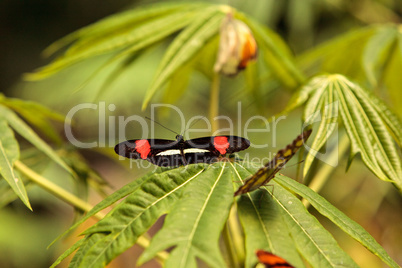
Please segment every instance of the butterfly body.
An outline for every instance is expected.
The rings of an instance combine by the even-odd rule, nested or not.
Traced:
[[[276,174],[293,156],[304,143],[308,138],[311,134],[312,130],[306,130],[294,140],[291,144],[287,145],[284,149],[278,151],[275,157],[269,162],[261,168],[253,175],[245,181],[243,185],[235,192],[234,196],[240,195],[257,189],[262,186],[266,185],[270,180],[274,178]]]

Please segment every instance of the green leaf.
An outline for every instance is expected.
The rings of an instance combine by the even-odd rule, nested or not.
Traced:
[[[91,249],[92,247],[97,245],[106,239],[106,236],[103,234],[93,234],[77,242],[73,245],[74,249],[76,246],[76,244],[81,244],[81,245],[73,257],[69,265],[69,268],[80,267],[105,267],[106,263],[102,264],[104,265],[99,265],[98,263],[94,263],[94,266],[89,265],[85,266],[82,266],[82,261],[85,256],[85,253]],[[72,252],[71,251],[70,248],[68,251]],[[80,242],[83,240],[82,244]]]
[[[193,68],[197,71],[204,75],[207,79],[212,80],[215,74],[213,67],[213,65],[216,60],[219,46],[220,36],[217,34],[208,41],[204,46],[197,54],[193,61],[190,61],[190,64],[193,64]],[[179,71],[176,72],[179,73]]]
[[[217,34],[224,15],[217,5],[202,10],[197,17],[193,17],[193,22],[178,35],[169,47],[156,72],[155,77],[147,91],[143,103],[142,109],[146,108],[152,97],[159,88],[163,86],[172,75],[182,66],[193,58],[213,36]]]
[[[385,62],[390,56],[392,53],[392,49],[397,39],[396,39],[398,31],[397,27],[380,27],[377,31],[368,41],[364,49],[362,57],[363,65],[366,76],[370,83],[375,87],[378,85],[378,81],[381,76],[380,74],[383,70]]]
[[[153,174],[151,173],[132,182],[124,186],[120,189],[116,191],[100,202],[96,205],[83,217],[78,221],[74,223],[71,227],[62,234],[55,239],[49,246],[53,244],[61,238],[69,233],[83,223],[88,219],[104,209],[110,206],[119,200],[125,197],[135,191],[141,187],[142,183],[149,179]]]
[[[297,267],[304,267],[303,262],[298,255],[295,249],[314,267],[358,267],[353,261],[338,245],[332,236],[323,227],[306,209],[299,199],[295,197],[293,192],[286,190],[276,183],[276,177],[272,182],[272,190],[269,185],[261,188],[260,189],[242,196],[239,201],[239,217],[245,223],[242,223],[245,231],[247,253],[246,268],[255,263],[255,259],[252,255],[258,247],[263,246],[263,249],[271,250],[287,260],[288,262]],[[238,179],[250,173],[243,166],[244,172],[239,171]]]
[[[402,108],[400,104],[402,101],[402,92],[400,88],[401,81],[400,70],[402,70],[402,34],[399,29],[398,33],[397,40],[392,52],[386,64],[383,68],[384,68],[381,79],[386,90],[387,90],[388,96],[387,100],[388,100],[392,103],[392,107],[396,113],[400,116],[402,116]]]
[[[42,173],[47,166],[48,168],[49,162],[48,157],[34,147],[30,147],[20,151],[19,161],[23,163],[33,170],[37,173]],[[8,205],[12,202],[18,199],[18,197],[14,191],[9,185],[6,180],[2,179],[0,175],[0,209]],[[24,173],[20,173],[15,167],[14,172],[21,181],[26,189],[27,193],[29,193],[29,190],[36,187],[36,184],[29,179]]]
[[[305,86],[304,86],[300,92],[300,94],[303,94],[307,101],[307,95],[308,97],[308,102],[303,113],[303,120],[307,121],[308,123],[315,122],[315,116],[317,116],[318,107],[323,104],[323,95],[327,94],[326,91],[328,87],[329,83],[325,78],[319,77],[315,77]]]
[[[351,143],[351,160],[356,154],[360,153],[363,161],[370,170],[378,177],[383,180],[392,181],[401,191],[402,187],[402,179],[401,162],[393,138],[394,136],[398,143],[401,136],[400,121],[380,100],[357,85],[351,82],[345,77],[341,75],[324,75],[313,78],[306,86],[301,89],[299,94],[304,96],[309,95],[309,99],[306,105],[303,117],[307,125],[320,120],[320,124],[312,146],[313,150],[306,160],[306,166],[303,173],[306,173],[318,151],[328,139],[329,135],[335,130],[339,112],[339,118],[343,123],[345,127]],[[319,120],[316,116],[320,116]]]
[[[316,106],[320,101],[322,93],[325,89],[325,81],[321,81],[323,80],[318,77],[312,79],[305,85],[295,92],[292,96],[283,113],[288,113],[293,110],[302,105],[308,100],[309,100],[308,110],[304,110],[304,121],[309,116],[316,113],[317,109],[314,105],[314,102]]]
[[[118,205],[103,219],[83,233],[86,236],[69,266],[74,267],[104,267],[113,259],[136,243],[137,238],[148,230],[163,214],[169,213],[162,228],[155,236],[139,262],[148,261],[160,251],[173,247],[170,255],[165,263],[166,267],[196,267],[197,258],[212,267],[227,267],[222,257],[217,243],[233,202],[233,181],[245,180],[259,168],[249,163],[244,164],[221,162],[210,165],[204,164],[186,166],[172,169],[160,168],[126,187],[96,206],[89,214],[93,214],[128,194],[130,195]],[[238,214],[244,230],[246,253],[245,267],[254,267],[256,261],[255,250],[264,249],[279,255],[297,267],[305,267],[301,256],[310,263],[312,267],[356,267],[355,263],[338,245],[332,237],[306,209],[298,198],[294,196],[295,192],[307,198],[318,210],[378,255],[387,258],[382,249],[365,235],[361,228],[353,225],[351,221],[331,207],[328,203],[306,187],[298,184],[287,178],[278,175],[272,182],[273,187],[264,187],[241,196],[238,201]],[[280,184],[290,189],[285,190]]]
[[[0,105],[0,114],[6,119],[8,123],[14,130],[31,143],[37,148],[62,167],[71,174],[75,174],[53,150],[50,146],[41,139],[31,128],[12,111],[5,107]]]
[[[166,15],[173,12],[176,12],[182,8],[188,7],[193,5],[187,3],[185,4],[161,3],[157,5],[151,5],[141,8],[132,9],[116,14],[110,16],[90,25],[80,29],[66,36],[49,46],[44,53],[49,55],[71,43],[76,40],[81,40],[81,46],[85,44],[90,45],[91,41],[95,43],[103,40],[104,38],[119,34],[124,30],[131,29],[133,26],[141,24],[149,20]],[[80,47],[77,45],[76,49]]]
[[[338,106],[336,102],[334,102],[333,95],[333,87],[323,82],[320,86],[320,90],[317,90],[312,98],[308,102],[305,109],[303,119],[306,120],[304,125],[310,125],[316,122],[316,121],[320,122],[318,128],[314,128],[315,130],[315,137],[307,155],[304,166],[303,170],[303,174],[305,177],[313,162],[320,150],[328,140],[331,135],[338,126],[337,122],[338,120]]]
[[[22,100],[14,98],[1,98],[0,103],[6,106],[20,114],[24,119],[34,126],[40,131],[55,142],[61,145],[61,138],[52,125],[49,121],[50,119],[59,121],[64,122],[65,117],[35,102]]]
[[[163,227],[155,236],[152,240],[150,245],[144,252],[139,261],[139,265],[149,260],[159,252],[168,248],[175,246],[165,264],[166,267],[180,267],[184,268],[197,267],[197,258],[208,264],[209,267],[224,267],[225,263],[221,255],[219,247],[219,242],[220,234],[227,219],[233,200],[232,173],[227,167],[225,162],[210,165],[206,171],[199,175],[196,182],[192,183],[187,187],[183,197],[177,202],[172,210],[167,216]],[[185,214],[185,220],[182,218]]]
[[[61,255],[58,258],[50,267],[51,268],[55,267],[59,264],[67,257],[73,253],[75,251],[82,246],[85,241],[85,239],[80,239],[82,240],[77,241],[74,245],[67,250]]]
[[[188,86],[193,69],[193,68],[192,64],[187,64],[181,67],[180,67],[178,71],[173,74],[165,91],[165,93],[162,100],[163,103],[168,103],[172,104],[176,102],[184,93]]]
[[[89,58],[100,55],[112,52],[118,52],[106,65],[119,58],[124,56],[128,56],[137,51],[153,44],[165,37],[179,30],[191,22],[199,10],[199,5],[189,5],[186,9],[149,20],[139,24],[130,24],[127,29],[123,28],[118,31],[96,37],[95,39],[89,38],[79,42],[70,48],[67,53],[50,64],[33,73],[25,75],[25,79],[32,80],[37,80],[45,78],[62,70],[71,65]]]
[[[371,26],[360,29],[350,31],[339,37],[326,42],[307,52],[297,57],[297,61],[303,70],[309,75],[314,75],[318,72],[339,73],[355,78],[360,78],[364,76],[362,64],[362,53],[369,39],[375,32],[377,28],[372,26]]]
[[[117,256],[135,244],[136,240],[153,225],[158,218],[167,212],[170,208],[178,199],[184,187],[190,182],[197,178],[204,170],[207,165],[200,164],[187,166],[175,169],[158,169],[157,173],[150,176],[130,195],[110,212],[106,217],[83,233],[87,236],[85,244],[90,244],[86,251],[80,251],[80,259],[76,266],[85,267],[103,267]]]
[[[19,148],[18,143],[14,137],[13,132],[9,127],[4,117],[0,117],[0,173],[7,182],[14,192],[29,209],[32,210],[27,194],[26,190],[22,181],[21,177],[17,175],[13,167],[14,162],[19,159]]]
[[[399,87],[400,81],[400,71],[402,67],[402,35],[397,25],[393,24],[387,24],[383,25],[373,25],[360,29],[350,31],[343,35],[320,45],[312,50],[308,51],[297,58],[300,66],[308,75],[314,75],[318,72],[339,73],[345,75],[350,78],[365,82],[368,80],[371,84],[371,88],[378,90],[385,90],[389,91],[381,94],[394,104],[392,108],[400,115],[402,110],[399,104],[402,100],[402,95]]]
[[[278,184],[275,184],[275,190],[272,196],[273,200],[281,207],[281,213],[291,233],[294,242],[301,255],[310,263],[312,267],[358,267],[356,263],[342,250],[331,235],[318,221],[315,217],[310,214],[299,199]]]
[[[95,100],[102,96],[102,95],[108,88],[114,82],[118,80],[118,79],[125,71],[130,65],[134,63],[145,49],[132,51],[131,52],[131,48],[129,51],[127,50],[122,53],[118,54],[118,58],[119,57],[127,56],[115,67],[115,69],[111,71],[105,79],[104,83],[102,85],[94,98]],[[84,84],[89,82],[91,79],[95,78],[98,73],[110,63],[117,57],[115,57],[111,59],[113,60],[108,61],[108,63],[104,64],[99,68],[88,78]]]
[[[120,74],[128,68],[130,64],[134,62],[140,52],[150,47],[164,38],[175,32],[179,30],[191,22],[194,15],[194,13],[189,13],[176,16],[175,15],[175,19],[167,19],[167,21],[158,21],[156,24],[158,25],[147,25],[149,29],[140,29],[139,33],[141,36],[140,40],[131,46],[128,47],[109,59],[96,70],[89,77],[78,89],[82,88],[99,74],[102,70],[123,57],[123,61],[118,68],[115,69],[115,72],[112,72],[106,80],[103,86],[98,93],[98,95],[102,93],[104,89],[113,79],[117,79],[116,71],[120,73]],[[143,36],[143,31],[152,32],[146,36],[148,37]]]
[[[393,260],[391,258],[380,244],[363,228],[358,224],[349,218],[347,216],[332,205],[326,200],[318,194],[309,188],[293,180],[282,175],[278,175],[275,180],[283,186],[296,193],[305,199],[321,214],[326,217],[353,238],[364,246],[374,254],[378,256],[383,262],[391,267],[399,267],[397,263]]]
[[[296,267],[305,267],[303,262],[295,247],[289,246],[294,244],[288,228],[281,215],[280,208],[276,202],[272,199],[272,192],[264,191],[255,191],[242,195],[238,201],[238,215],[244,230],[245,238],[246,256],[245,267],[253,267],[257,260],[255,253],[256,250],[263,249],[273,253],[282,257]],[[239,165],[235,164],[237,175],[234,181],[241,181],[254,174]],[[275,189],[273,185],[268,185],[267,189]]]
[[[1,176],[0,177],[0,209],[3,208],[19,198],[14,191],[10,186],[6,180]],[[32,185],[28,183],[23,180],[22,182],[27,192]],[[14,172],[18,174],[15,175],[19,178],[21,178],[19,173],[14,168]]]
[[[381,179],[386,181],[390,180],[402,191],[402,179],[401,162],[392,137],[377,111],[367,97],[362,88],[348,80],[345,77],[338,75],[327,77],[333,79],[334,87],[334,92],[337,96],[340,105],[339,110],[352,145],[351,155],[352,157],[358,153],[360,153],[365,164],[373,173]]]
[[[381,118],[386,125],[396,141],[401,148],[402,144],[402,123],[399,117],[389,109],[387,105],[373,94],[370,92],[366,91],[362,91],[361,94],[365,96],[364,97],[377,112],[381,117]]]

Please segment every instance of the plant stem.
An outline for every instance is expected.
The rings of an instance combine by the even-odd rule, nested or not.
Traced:
[[[326,164],[321,167],[321,168],[313,178],[308,186],[313,190],[318,193],[322,188],[330,177],[333,172],[336,168],[330,165]],[[349,147],[349,139],[345,133],[340,139],[340,141],[338,147],[333,150],[330,155],[328,159],[328,162],[332,163],[338,160],[343,158],[343,157],[346,153]],[[304,199],[303,203],[307,208],[310,204],[308,201]]]
[[[241,227],[239,221],[237,217],[237,204],[233,206],[232,207],[229,215],[228,226],[228,227],[232,235],[233,248],[237,262],[237,264],[243,263],[245,258],[244,245],[244,241],[243,239]]]
[[[220,80],[220,76],[218,73],[214,73],[211,84],[210,98],[209,119],[211,123],[212,134],[213,133],[214,133],[219,129],[219,125],[217,120],[215,120],[219,113],[219,94]]]
[[[232,241],[230,229],[228,225],[229,225],[229,219],[228,222],[224,225],[223,234],[222,232],[223,239],[225,246],[226,251],[228,255],[229,267],[231,267],[235,268],[238,266],[238,262],[236,260],[235,250],[233,247],[233,241]],[[230,220],[230,215],[229,218]]]
[[[78,209],[84,212],[89,212],[93,207],[92,205],[86,202],[67,191],[62,188],[44,177],[38,174],[34,171],[25,165],[20,161],[14,161],[14,166],[22,173],[27,176],[30,180],[34,182],[42,188],[57,197]],[[150,243],[149,239],[145,238],[144,236],[140,236],[137,241],[138,245],[144,248],[148,247]],[[168,252],[159,252],[156,256],[160,262],[164,262],[168,257]],[[105,215],[101,212],[98,213],[93,216],[100,221]]]
[[[21,172],[27,176],[30,180],[34,182],[42,188],[49,192],[53,195],[66,202],[70,204],[76,208],[84,212],[88,212],[92,209],[92,205],[86,202],[67,191],[62,188],[54,183],[48,180],[31,169],[25,165],[20,161],[15,161],[14,166]],[[104,213],[99,213],[93,216],[99,220],[104,217]]]

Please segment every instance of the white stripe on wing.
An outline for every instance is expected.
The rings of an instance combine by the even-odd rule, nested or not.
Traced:
[[[180,150],[176,149],[173,149],[169,150],[163,151],[155,155],[158,156],[177,155],[180,155]],[[205,149],[191,148],[187,148],[189,149],[184,149],[183,152],[184,154],[189,153],[203,153],[210,152],[210,151]]]

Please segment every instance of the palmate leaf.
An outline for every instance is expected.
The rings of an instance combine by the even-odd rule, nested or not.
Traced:
[[[120,40],[109,39],[95,47],[94,47],[87,51],[82,51],[78,53],[67,55],[58,59],[49,65],[42,68],[34,73],[25,75],[25,79],[32,80],[37,80],[45,78],[58,72],[78,62],[100,55],[121,50],[121,52],[117,53],[113,58],[100,67],[103,68],[107,66],[118,59],[130,56],[142,49],[150,46],[180,29],[191,21],[191,19],[194,15],[194,13],[187,12],[186,14],[174,14],[157,19],[135,28],[132,32],[126,34],[121,37],[124,41],[123,43],[130,42],[122,46]],[[103,69],[98,69],[94,74],[98,73]]]
[[[338,120],[342,122],[345,127],[351,143],[351,160],[357,153],[361,154],[362,160],[371,171],[378,177],[383,180],[392,181],[401,191],[402,187],[402,178],[401,163],[394,140],[400,143],[401,131],[399,127],[402,125],[397,117],[376,97],[341,75],[323,75],[311,79],[295,96],[293,100],[295,102],[289,104],[287,110],[293,109],[300,105],[308,99],[303,116],[306,124],[311,124],[317,121],[318,116],[321,121],[317,134],[313,141],[312,150],[312,156],[307,157],[304,172],[306,174],[311,164],[313,157],[324,144],[335,128]]]
[[[94,71],[78,89],[80,89],[97,76],[100,72],[113,63],[121,59],[122,59],[115,70],[109,74],[108,78],[106,79],[98,93],[98,96],[105,91],[112,81],[117,80],[118,76],[121,74],[133,64],[143,50],[144,51],[168,36],[180,30],[191,22],[198,11],[194,10],[187,10],[187,12],[182,12],[179,14],[174,14],[157,19],[154,20],[142,26],[136,28],[134,32],[131,33],[131,39],[135,39],[137,41],[112,57]]]
[[[199,66],[190,66],[186,70],[185,65],[192,61],[203,64],[203,70],[207,70],[208,77],[213,71],[213,66],[217,56],[209,57],[211,53],[216,54],[219,44],[214,42],[213,46],[207,46],[218,34],[222,19],[229,12],[233,12],[235,17],[245,21],[255,32],[257,41],[261,46],[261,53],[267,66],[283,84],[290,88],[295,88],[303,82],[304,78],[293,62],[290,50],[277,34],[265,28],[228,6],[200,3],[170,4],[160,3],[151,6],[130,10],[114,15],[75,32],[61,39],[47,49],[46,55],[66,47],[66,52],[49,64],[24,77],[29,80],[40,80],[59,72],[76,63],[101,55],[107,55],[108,59],[85,80],[77,89],[81,89],[90,81],[99,75],[101,71],[113,64],[120,64],[120,68],[110,74],[109,79],[104,83],[104,87],[108,86],[117,73],[127,69],[127,59],[132,59],[134,55],[160,42],[173,34],[182,30],[175,38],[167,50],[146,93],[143,103],[142,108],[145,109],[156,92],[170,82],[169,88],[165,92],[172,88],[179,88],[177,98],[184,92],[186,83],[180,83],[178,79],[174,79],[184,67],[188,76]],[[172,96],[177,94],[166,93],[165,96]],[[204,54],[208,55],[206,65]],[[263,72],[259,68],[258,73]],[[203,50],[208,47],[208,51]]]
[[[219,240],[220,234],[227,219],[233,201],[232,172],[227,167],[228,163],[222,162],[222,165],[214,164],[207,170],[198,176],[197,183],[192,183],[187,187],[183,196],[175,205],[166,218],[163,229],[153,238],[151,243],[139,260],[139,264],[148,261],[158,252],[174,246],[175,247],[165,265],[165,267],[189,268],[197,266],[196,257],[208,264],[209,267],[224,267],[225,263],[221,255],[219,248]]]
[[[161,3],[163,4],[145,6],[141,8],[129,10],[125,12],[118,14],[112,16],[92,25],[90,31],[82,34],[80,38],[68,50],[66,54],[71,55],[93,50],[99,47],[107,47],[106,44],[109,44],[109,49],[115,49],[126,46],[128,44],[134,44],[138,42],[137,36],[131,34],[139,32],[139,30],[143,30],[143,37],[147,36],[149,31],[156,30],[151,28],[152,26],[157,29],[167,23],[173,26],[173,23],[180,23],[177,19],[180,15],[184,19],[190,11],[190,14],[206,4],[200,3],[175,4],[173,3]],[[129,19],[124,22],[124,18]],[[172,23],[168,22],[172,19]]]
[[[64,37],[50,45],[45,51],[45,55],[50,55],[75,41],[79,40],[81,44],[90,43],[89,40],[96,41],[97,37],[100,40],[106,36],[115,34],[123,29],[129,28],[133,25],[144,22],[153,18],[174,12],[176,10],[189,5],[185,4],[176,4],[168,3],[166,4],[159,4],[156,6],[152,5],[134,10],[129,10],[110,16],[95,23],[80,29]]]
[[[351,156],[360,153],[364,162],[369,169],[381,179],[386,180],[390,180],[402,191],[402,177],[401,162],[393,139],[377,111],[367,97],[363,89],[348,80],[342,76],[335,76],[334,82],[335,92],[340,104],[339,110],[344,124],[351,142]]]
[[[314,267],[358,267],[356,263],[341,249],[335,240],[330,234],[318,221],[315,217],[308,213],[308,212],[300,200],[292,194],[288,194],[286,190],[276,183],[273,198],[281,208],[281,212],[294,240],[295,243],[298,250],[307,261]]]
[[[311,189],[282,175],[278,175],[275,180],[283,186],[296,193],[305,199],[321,214],[329,219],[346,233],[356,240],[381,259],[385,263],[391,267],[399,267],[397,263],[393,260],[390,257],[386,252],[367,231],[358,224],[349,218],[343,213],[337,209],[322,197]]]
[[[51,245],[70,232],[86,221],[86,220],[95,215],[99,212],[115,203],[133,192],[137,190],[141,187],[142,183],[149,179],[150,176],[153,176],[153,174],[149,174],[136,180],[124,186],[120,189],[116,191],[100,202],[96,205],[83,217],[78,221],[74,223],[71,227],[58,237],[51,243]]]
[[[74,245],[72,249],[78,249],[69,267],[103,267],[113,259],[136,243],[137,238],[145,232],[165,213],[169,213],[162,228],[153,238],[150,245],[145,251],[140,259],[140,263],[147,261],[160,251],[173,247],[172,251],[165,263],[165,267],[196,267],[196,258],[212,267],[228,267],[221,255],[218,245],[220,234],[228,216],[233,200],[233,181],[243,181],[259,168],[249,168],[247,162],[243,164],[237,163],[220,162],[210,165],[205,164],[191,165],[174,169],[157,169],[155,173],[150,173],[115,196],[92,211],[92,215],[108,204],[129,193],[126,199],[118,205],[102,220],[84,232],[85,237]],[[305,208],[295,194],[299,191],[318,207],[318,211],[340,226],[345,231],[383,259],[387,263],[393,263],[383,249],[359,226],[337,211],[321,197],[288,178],[278,175],[274,180],[274,191],[269,187],[263,187],[259,190],[242,195],[237,201],[239,217],[244,229],[246,253],[246,267],[254,267],[256,261],[255,250],[263,248],[278,254],[297,267],[304,267],[301,256],[310,263],[312,267],[356,267],[355,263],[343,251],[332,237]],[[74,250],[70,249],[57,260],[56,264]],[[290,189],[286,191],[280,184]]]
[[[139,187],[135,190],[122,202],[117,206],[102,220],[84,232],[86,241],[77,253],[80,255],[75,258],[73,267],[103,267],[117,256],[135,244],[136,240],[153,225],[158,218],[169,211],[171,207],[178,199],[184,187],[190,182],[198,177],[204,170],[206,165],[199,164],[170,170],[165,170],[159,169],[156,173],[151,175],[141,183]]]
[[[284,222],[277,203],[273,201],[272,197],[265,191],[255,191],[241,196],[238,202],[238,213],[240,221],[244,229],[245,237],[246,254],[245,267],[252,267],[257,261],[255,250],[260,249],[264,249],[279,255],[287,260],[292,260],[290,263],[296,267],[305,267],[303,262],[295,247],[288,246],[294,244],[293,240],[290,235],[290,231]],[[254,174],[242,166],[235,163],[236,174],[235,181],[241,181]]]
[[[362,93],[369,104],[370,106],[374,108],[381,117],[381,118],[386,125],[396,141],[401,148],[402,144],[402,123],[399,117],[389,109],[387,105],[370,92],[364,91],[362,91]]]
[[[193,18],[193,22],[183,31],[181,32],[169,47],[164,56],[156,72],[155,77],[147,91],[143,104],[142,109],[146,108],[152,97],[159,88],[164,85],[171,76],[182,66],[195,57],[197,52],[200,51],[209,40],[218,33],[221,22],[225,15],[222,11],[219,6],[212,6],[204,9],[197,17]]]
[[[305,125],[310,125],[316,122],[320,122],[318,127],[315,132],[315,137],[312,143],[306,158],[303,172],[305,177],[315,158],[330,136],[337,127],[338,115],[339,112],[337,103],[333,100],[333,87],[328,83],[323,83],[319,79],[318,82],[319,89],[314,92],[306,105],[303,116],[306,121]],[[312,81],[312,85],[317,82]]]
[[[192,4],[171,6],[171,8],[163,9],[167,6],[163,4],[161,6],[157,6],[142,10],[132,10],[116,15],[92,25],[89,29],[83,28],[82,32],[78,31],[65,40],[73,41],[76,40],[63,56],[59,57],[55,61],[33,73],[25,75],[25,78],[31,80],[38,80],[43,79],[60,71],[76,63],[90,58],[96,56],[108,53],[119,52],[113,60],[125,56],[129,56],[139,50],[149,46],[177,31],[192,21],[202,4]],[[127,20],[120,23],[115,23],[120,15]],[[111,25],[107,26],[110,21],[112,21]]]
[[[291,192],[287,191],[275,182],[272,182],[272,187],[266,186],[257,191],[240,196],[238,212],[244,229],[246,240],[246,267],[253,267],[256,261],[255,252],[258,249],[264,249],[282,257],[296,267],[304,267],[303,262],[297,252],[298,252],[309,262],[312,267],[357,267],[353,260],[340,248],[334,239],[316,219],[308,213],[301,201]],[[243,168],[244,175],[253,174]],[[257,230],[261,231],[256,233]]]

